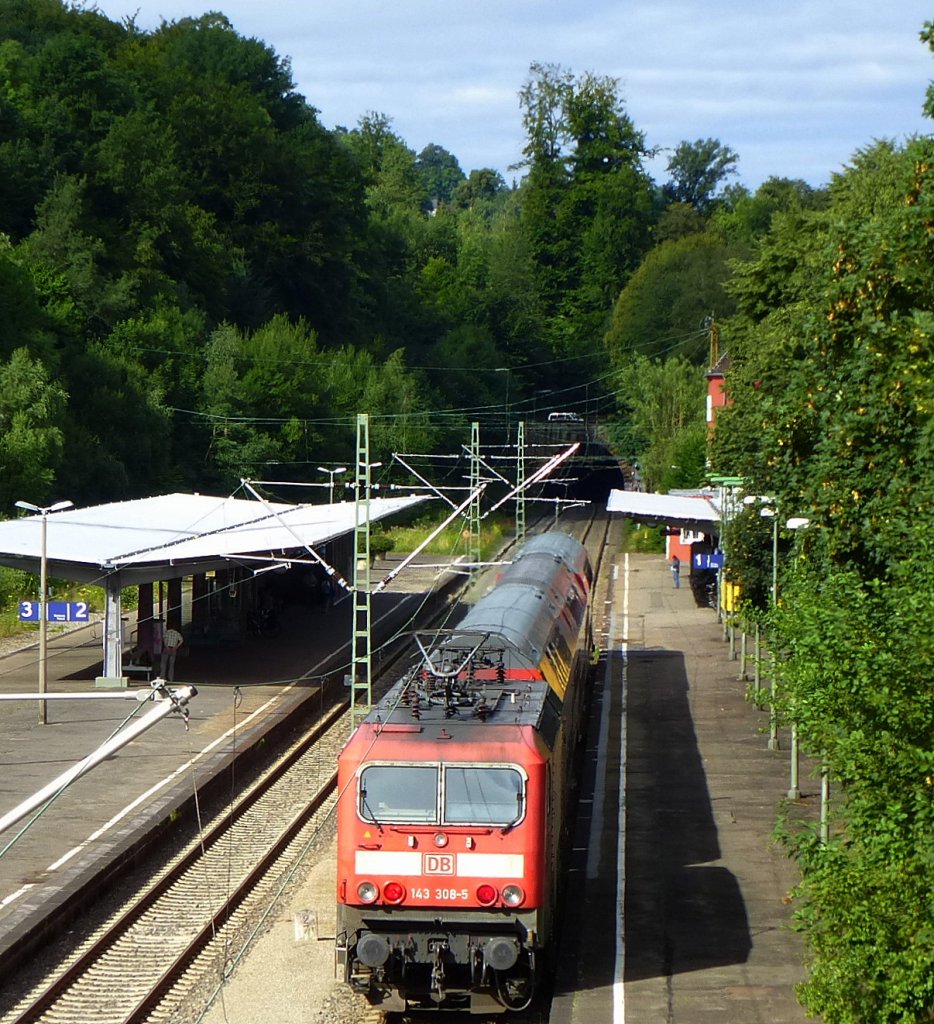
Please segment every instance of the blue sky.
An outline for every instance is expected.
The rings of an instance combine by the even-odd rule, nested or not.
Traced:
[[[820,186],[872,140],[932,132],[932,122],[921,115],[925,92],[934,74],[934,58],[917,37],[925,21],[934,19],[928,0],[481,0],[462,5],[430,0],[213,0],[87,0],[114,21],[133,16],[141,29],[215,9],[225,14],[240,34],[260,38],[291,62],[295,83],[327,127],[354,126],[363,114],[374,110],[391,117],[394,129],[415,152],[434,142],[455,154],[464,170],[493,166],[511,181],[524,141],[517,95],[533,62],[556,63],[578,75],[588,71],[617,79],[630,116],[649,144],[662,150],[649,167],[658,181],[665,180],[666,152],[684,140],[714,137],[740,154],[737,180],[753,189],[771,175],[799,178]]]

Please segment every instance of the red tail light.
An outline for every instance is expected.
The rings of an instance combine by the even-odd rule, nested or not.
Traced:
[[[483,905],[491,905],[496,901],[498,893],[495,887],[485,883],[478,886],[476,892],[477,901]]]
[[[388,881],[383,887],[383,898],[386,902],[394,904],[399,904],[405,899],[406,893],[404,886],[397,882],[393,881]]]

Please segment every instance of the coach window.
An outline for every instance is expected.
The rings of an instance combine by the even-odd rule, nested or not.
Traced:
[[[446,766],[444,777],[444,812],[443,819],[445,824],[472,824],[505,826],[517,823],[524,814],[524,778],[515,768],[470,766],[462,767]]]
[[[361,772],[359,783],[359,814],[364,820],[376,823],[394,822],[401,823],[435,823],[437,819],[438,772],[435,766],[413,766],[395,764],[391,765],[370,765]]]

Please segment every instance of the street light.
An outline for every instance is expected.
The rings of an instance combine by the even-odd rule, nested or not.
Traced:
[[[776,507],[766,507],[759,510],[760,517],[771,519],[772,523],[772,569],[771,592],[771,606],[773,613],[777,607],[778,529],[779,514],[776,502]],[[777,750],[781,748],[778,736],[778,719],[775,699],[776,695],[776,654],[773,643],[770,653],[772,665],[770,687],[770,729],[768,745],[768,750]]]
[[[345,472],[346,472],[346,467],[340,467],[333,469],[329,469],[321,466],[317,467],[319,471],[328,475],[329,477],[329,504],[333,504],[334,488],[334,477]]]
[[[773,610],[777,605],[777,544],[779,520],[778,504],[765,496],[747,496],[744,500],[745,504],[750,505],[759,502],[771,502],[775,507],[760,508],[760,516],[772,519],[772,584],[771,603]],[[792,720],[790,728],[791,745],[790,756],[790,782],[787,795],[790,800],[800,798],[799,777],[799,742],[796,722]],[[825,766],[822,766],[821,790],[820,832],[822,843],[827,841],[827,810],[829,786]],[[775,691],[775,653],[773,649],[772,654],[772,680],[771,684],[772,702],[770,709],[770,734],[768,746],[771,751],[779,749],[774,699]],[[810,518],[798,516],[786,519],[784,527],[791,530],[806,528],[810,525]]]
[[[778,560],[777,556],[778,528],[779,516],[777,508],[770,507],[766,507],[759,510],[760,517],[767,518],[772,520],[772,569],[771,592],[771,605],[774,610],[777,605],[777,572]]]
[[[799,777],[799,745],[796,721],[792,720],[791,727],[790,778],[787,795],[789,799],[796,800],[800,798]],[[821,776],[821,794],[820,833],[822,841],[826,842],[827,836],[827,816],[826,809],[829,796],[827,790],[827,775],[822,765]],[[785,526],[789,529],[796,530],[809,527],[810,519],[806,517],[792,517],[786,520]]]
[[[778,503],[772,497],[760,495],[748,495],[743,498],[743,504],[747,506],[766,504],[758,510],[760,517],[770,519],[772,523],[771,590],[770,595],[770,607],[774,614],[777,604],[778,540],[779,512]],[[780,750],[778,734],[778,719],[775,701],[776,693],[776,662],[775,651],[771,650],[772,667],[770,689],[770,720],[768,750]]]
[[[39,653],[39,695],[38,724],[43,725],[47,724],[47,714],[46,701],[42,698],[47,689],[47,661],[46,657],[47,643],[47,518],[50,513],[72,507],[74,503],[69,500],[63,500],[46,507],[39,506],[23,501],[15,501],[15,507],[38,514],[41,518],[39,621],[40,648]]]

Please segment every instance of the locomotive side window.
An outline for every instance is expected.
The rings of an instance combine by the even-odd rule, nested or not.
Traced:
[[[393,765],[370,765],[361,772],[359,783],[359,814],[362,819],[377,824],[387,822],[422,823],[433,823],[437,821],[438,773],[437,766],[415,766],[397,764]]]
[[[506,826],[516,823],[524,814],[524,781],[522,775],[513,768],[468,766],[458,767],[448,765],[445,769],[444,814],[443,818],[444,824],[473,824]]]

